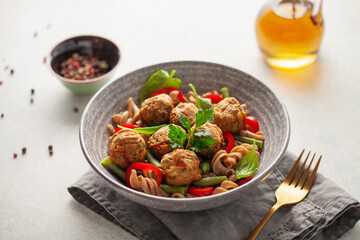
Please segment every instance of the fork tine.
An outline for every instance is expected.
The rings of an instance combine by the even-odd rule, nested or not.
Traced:
[[[322,155],[320,155],[320,157],[315,167],[306,184],[303,189],[307,190],[311,190],[310,189],[313,183],[316,176],[317,171],[322,157]]]
[[[299,180],[306,165],[306,163],[309,157],[310,153],[311,152],[309,152],[306,158],[299,171],[295,177],[296,178],[292,181],[291,186],[296,187],[297,184]]]
[[[315,152],[311,160],[309,165],[306,170],[302,178],[301,179],[300,183],[297,186],[297,187],[302,188],[304,184],[306,179],[309,174],[310,169],[316,154]]]
[[[297,160],[293,166],[291,170],[285,179],[283,183],[288,184],[290,184],[290,182],[294,175],[301,159],[303,154],[305,150],[304,148],[303,150],[299,156]]]

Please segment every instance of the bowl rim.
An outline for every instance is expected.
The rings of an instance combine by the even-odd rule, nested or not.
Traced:
[[[70,37],[69,37],[53,46],[49,52],[46,57],[46,64],[49,70],[55,77],[64,82],[79,85],[91,83],[99,81],[108,77],[109,77],[114,74],[114,73],[118,67],[121,59],[121,54],[120,49],[116,43],[112,40],[111,40],[107,37],[100,36],[100,35],[85,34],[83,35],[77,35]],[[62,76],[55,72],[51,65],[52,59],[51,53],[55,50],[55,48],[67,41],[78,38],[80,38],[81,37],[89,37],[100,38],[107,41],[111,43],[115,46],[117,54],[118,54],[119,58],[118,60],[112,69],[108,72],[98,77],[86,80],[75,80],[66,78]]]
[[[244,188],[252,182],[256,182],[258,184],[266,179],[277,165],[279,163],[289,144],[291,128],[289,115],[285,105],[281,98],[270,88],[266,84],[254,77],[236,68],[216,63],[201,61],[194,61],[191,60],[187,61],[178,61],[164,62],[139,68],[124,75],[113,81],[108,83],[95,93],[84,109],[81,117],[79,129],[79,137],[81,148],[86,159],[92,168],[109,183],[117,189],[120,189],[129,193],[137,195],[141,197],[148,198],[157,201],[164,201],[176,203],[182,201],[186,201],[194,203],[212,199],[221,198],[226,194],[234,194],[238,190]],[[219,194],[204,196],[196,198],[173,198],[157,196],[141,192],[128,187],[117,180],[109,177],[105,174],[102,171],[91,158],[85,146],[85,140],[82,133],[85,122],[85,117],[90,107],[97,97],[106,88],[114,82],[126,77],[132,75],[145,69],[166,64],[181,64],[183,63],[187,63],[211,65],[215,66],[228,68],[230,70],[244,74],[254,79],[273,94],[278,100],[285,114],[286,126],[286,135],[284,143],[281,149],[272,164],[265,169],[262,173],[258,174],[250,181],[232,190]]]

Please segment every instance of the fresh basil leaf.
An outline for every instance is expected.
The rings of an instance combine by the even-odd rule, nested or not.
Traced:
[[[236,169],[236,175],[237,179],[243,178],[247,177],[251,175],[257,171],[259,167],[259,159],[255,151],[256,146],[254,141],[253,145],[253,149],[245,154],[242,158],[240,162],[237,164]]]
[[[186,118],[180,115],[179,116],[179,121],[186,130],[189,131],[191,130],[191,121],[186,119]]]
[[[207,122],[214,120],[214,109],[208,109],[204,110],[200,109],[196,115],[196,119],[195,128],[197,128],[201,126]]]
[[[171,147],[174,148],[183,148],[184,143],[188,136],[189,135],[185,132],[179,127],[173,126],[175,125],[170,124],[169,127],[169,131],[168,136],[171,140]]]
[[[152,135],[153,134],[161,128],[167,125],[168,124],[165,124],[161,125],[149,127],[137,128],[134,129],[134,131],[142,134]]]
[[[198,96],[197,92],[194,86],[192,85],[194,84],[189,84],[190,87],[194,93],[196,98],[196,105],[198,108],[203,110],[208,109],[213,109],[213,107],[210,99],[199,97],[201,96]]]
[[[167,87],[174,87],[180,89],[182,82],[181,80],[177,78],[173,78],[174,73],[177,71],[173,70],[170,75],[166,70],[158,70],[150,76],[148,80],[147,80],[140,93],[140,101],[143,102],[146,98],[150,97],[151,94],[157,90]]]

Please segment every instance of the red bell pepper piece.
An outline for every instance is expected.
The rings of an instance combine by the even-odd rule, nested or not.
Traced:
[[[130,184],[130,178],[131,172],[133,169],[142,171],[145,173],[149,173],[149,171],[151,171],[155,172],[157,176],[156,179],[158,185],[159,187],[162,181],[162,175],[161,171],[157,167],[152,164],[148,163],[137,162],[132,164],[127,168],[125,175],[126,182],[129,187],[131,187]]]
[[[244,178],[243,178],[238,181],[237,182],[238,186],[240,186],[248,182],[254,178],[254,175],[251,175],[251,176]]]
[[[163,93],[168,94],[173,91],[177,91],[178,93],[178,100],[181,102],[185,102],[185,100],[181,91],[178,89],[174,87],[167,87],[162,89],[156,90],[156,91],[152,93],[150,97],[154,97],[155,96]]]
[[[213,104],[214,103],[218,103],[224,99],[219,95],[217,94],[210,94],[205,97],[206,98],[207,98],[211,100]]]
[[[189,193],[193,195],[201,195],[199,196],[211,195],[213,193],[214,189],[214,187],[204,187],[190,186],[188,190]]]
[[[234,148],[235,142],[233,137],[231,133],[227,132],[224,132],[223,135],[224,139],[227,140],[228,144],[227,142],[226,152],[229,153],[230,153],[233,148]]]
[[[246,117],[245,118],[245,124],[244,122],[243,130],[246,129],[246,125],[248,125],[251,129],[250,131],[254,133],[257,133],[259,130],[259,124],[257,120],[253,117],[252,116],[248,116]]]
[[[133,129],[138,128],[140,127],[129,124],[122,124],[119,126],[126,128]],[[123,128],[118,127],[115,131],[114,134],[121,130]]]

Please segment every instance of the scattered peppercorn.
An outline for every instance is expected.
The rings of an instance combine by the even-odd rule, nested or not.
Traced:
[[[12,68],[10,71],[11,76],[13,73],[14,75],[14,70]]]
[[[4,84],[3,83],[3,81],[0,81],[0,85]]]
[[[74,105],[73,110],[74,112],[78,112],[78,108],[75,106]]]
[[[69,79],[78,80],[85,80],[95,78],[105,74],[110,70],[108,64],[105,60],[101,60],[91,54],[89,55],[81,55],[78,53],[73,53],[71,57],[64,61],[60,65],[61,69],[60,70],[60,74],[64,77]]]
[[[32,96],[30,99],[30,103],[33,103],[34,102],[34,98]]]
[[[13,157],[16,158],[17,158],[17,153],[13,153]]]
[[[34,95],[35,91],[34,89],[31,89],[31,95]]]
[[[46,63],[47,59],[46,55],[43,59],[43,63]]]
[[[49,154],[52,155],[53,155],[53,146],[51,145],[48,146]]]
[[[27,150],[26,147],[23,147],[22,149],[22,153],[25,154]]]
[[[4,116],[3,112],[1,115],[1,118],[5,117]]]

